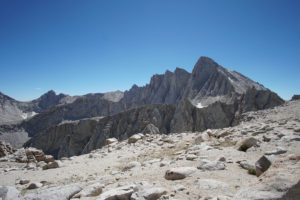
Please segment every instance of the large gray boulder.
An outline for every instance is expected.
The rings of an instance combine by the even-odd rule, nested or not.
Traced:
[[[0,199],[5,200],[16,200],[20,198],[18,197],[20,193],[15,187],[11,186],[1,186],[0,189]]]
[[[132,194],[137,191],[137,186],[135,185],[127,185],[129,186],[124,186],[109,190],[101,194],[97,200],[130,200]]]
[[[160,198],[163,195],[167,193],[166,189],[161,187],[154,187],[152,188],[145,188],[140,191],[139,191],[135,193],[131,196],[131,200],[156,200]]]
[[[53,187],[37,190],[36,193],[32,193],[28,194],[23,197],[23,200],[68,200],[76,194],[82,190],[82,188],[80,185],[76,184],[72,184],[72,185],[61,186]]]

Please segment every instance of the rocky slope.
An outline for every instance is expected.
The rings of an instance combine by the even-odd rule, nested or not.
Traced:
[[[120,141],[110,138],[105,141],[106,146],[95,150],[87,154],[68,158],[63,158],[59,161],[50,161],[39,151],[32,149],[21,149],[16,151],[6,146],[6,156],[0,160],[0,197],[4,199],[51,199],[57,200],[68,199],[105,200],[114,199],[145,200],[168,199],[205,200],[209,199],[230,200],[298,200],[300,196],[300,151],[299,147],[300,137],[300,101],[294,100],[272,109],[243,113],[239,119],[239,125],[232,127],[208,130],[201,132],[188,132],[165,135],[150,133],[156,129],[148,127],[144,133],[134,135],[127,140]],[[46,161],[59,163],[52,170],[45,167]],[[167,104],[164,109],[172,109]],[[26,161],[20,164],[17,159]]]

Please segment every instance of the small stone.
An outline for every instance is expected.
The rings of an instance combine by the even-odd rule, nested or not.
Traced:
[[[61,161],[57,160],[56,161],[48,163],[47,165],[43,166],[43,170],[51,169],[56,168],[62,167],[63,165]]]
[[[226,158],[223,156],[222,156],[218,159],[219,160],[217,161],[226,162]]]
[[[19,182],[19,184],[24,185],[29,183],[31,181],[26,179],[21,179]]]

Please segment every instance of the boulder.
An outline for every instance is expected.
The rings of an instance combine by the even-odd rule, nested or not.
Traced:
[[[143,135],[144,134],[136,134],[134,135],[129,138],[128,137],[128,142],[129,144],[134,143],[138,142],[137,141],[142,139]]]
[[[197,167],[197,168],[202,170],[205,171],[224,170],[226,167],[226,166],[224,162],[218,161],[211,161],[204,159],[200,161]]]
[[[27,188],[28,189],[35,189],[39,188],[43,186],[43,184],[36,182],[32,182],[32,184],[31,182]]]
[[[35,162],[44,161],[45,159],[45,155],[42,150],[41,150],[31,147],[27,148],[26,147],[25,152],[29,163],[30,162]]]
[[[69,185],[53,187],[42,189],[38,189],[36,193],[31,193],[24,196],[23,200],[68,200],[76,194],[82,190],[82,188],[80,185],[76,184],[71,184],[73,185]]]
[[[218,133],[216,137],[219,138],[224,137],[230,135],[230,132],[226,130],[225,131],[219,132],[219,135]]]
[[[95,183],[86,187],[78,193],[77,194],[73,196],[73,198],[90,197],[92,197],[100,195],[102,192],[103,187],[104,189],[104,185],[99,183]]]
[[[17,150],[15,149],[11,146],[11,145],[4,142],[5,141],[0,141],[0,157],[2,157],[12,154]]]
[[[53,161],[55,162],[51,162],[44,166],[43,165],[43,170],[51,169],[56,168],[62,167],[63,165],[61,161],[57,160]]]
[[[158,199],[163,195],[167,193],[166,189],[159,187],[156,187],[152,188],[144,189],[138,192],[132,194],[130,200],[156,200]]]
[[[262,156],[257,162],[256,160],[255,167],[256,171],[256,175],[259,176],[263,173],[268,170],[268,169],[271,165],[272,164],[272,160],[269,158],[265,156]]]
[[[112,143],[116,143],[119,141],[115,138],[108,138],[107,140],[106,138],[105,145],[114,144]]]
[[[127,185],[129,186],[124,186],[109,190],[101,194],[97,200],[130,200],[131,197],[133,193],[137,191],[137,186],[135,185]]]
[[[246,153],[247,149],[248,149],[254,146],[257,146],[258,144],[258,140],[253,137],[249,137],[251,138],[247,138],[239,142],[238,141],[237,147],[238,145],[238,150],[243,151],[245,151]]]
[[[183,179],[196,172],[197,169],[193,167],[180,167],[178,168],[173,168],[169,170],[167,170],[164,177],[166,178],[164,179],[171,180],[176,180]]]
[[[11,186],[1,186],[0,189],[0,199],[5,200],[15,200],[19,199],[18,196],[20,193],[15,187]]]
[[[51,155],[45,155],[44,160],[43,161],[47,163],[52,162],[56,161],[55,160],[53,156]]]

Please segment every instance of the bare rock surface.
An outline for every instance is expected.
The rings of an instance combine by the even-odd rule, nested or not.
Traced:
[[[226,128],[213,129],[201,132],[183,132],[166,135],[146,134],[134,143],[128,144],[128,140],[118,141],[94,150],[87,154],[60,159],[64,167],[42,170],[41,164],[46,164],[54,161],[36,149],[19,149],[15,152],[0,158],[0,185],[2,185],[0,194],[7,195],[7,187],[12,188],[13,199],[22,199],[26,200],[33,199],[74,199],[78,198],[87,200],[106,199],[160,199],[182,199],[187,200],[202,199],[246,200],[261,199],[267,200],[276,199],[290,199],[299,200],[300,162],[300,156],[299,141],[291,138],[298,136],[297,130],[300,126],[300,101],[295,100],[288,102],[281,106],[261,111],[254,111],[243,114],[239,125]],[[269,167],[258,176],[249,173],[247,169],[253,169],[255,164],[262,157],[272,158]],[[239,151],[237,147],[238,143],[248,138],[254,138],[258,145],[254,145],[245,151]],[[167,170],[171,172],[182,173],[185,178],[171,180],[165,179]],[[41,187],[30,190],[26,189],[30,183],[42,183]],[[206,163],[213,169],[216,165],[225,166],[220,170],[205,170]],[[37,166],[32,169],[27,168],[28,164],[33,164]],[[195,139],[202,134],[201,141]],[[122,170],[128,165],[128,170]],[[197,169],[202,161],[201,168]],[[105,144],[106,137],[102,140]]]

